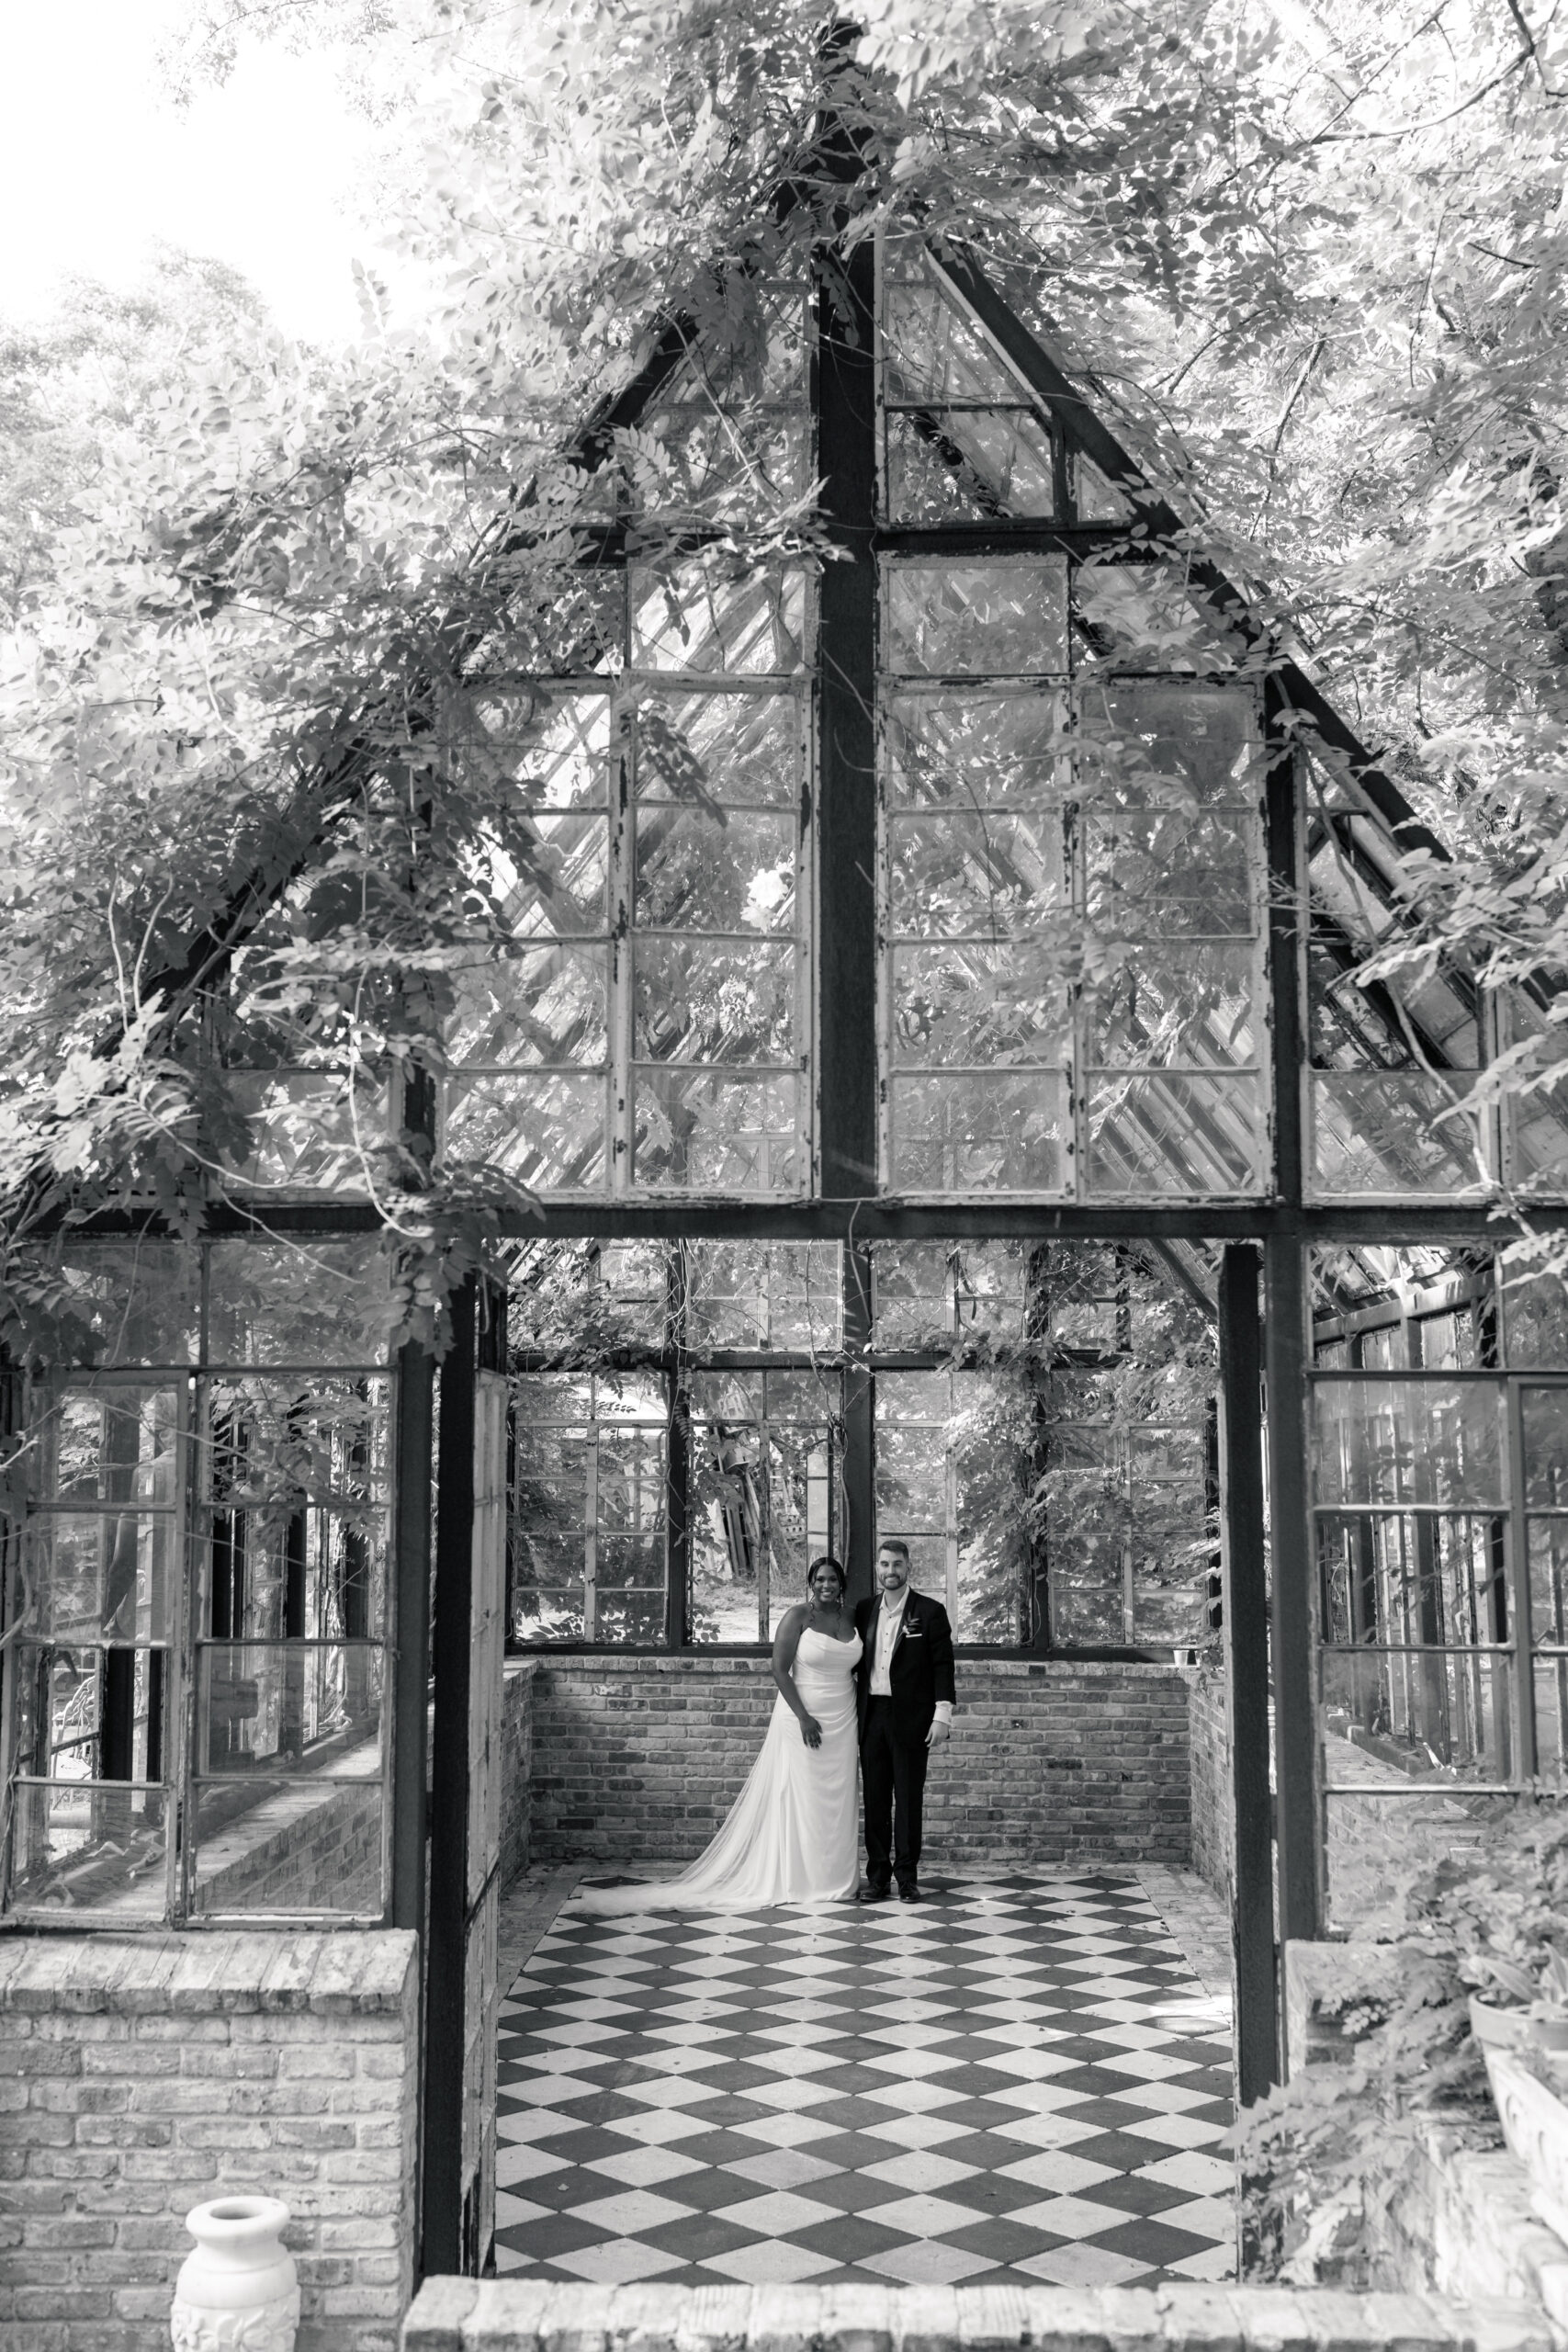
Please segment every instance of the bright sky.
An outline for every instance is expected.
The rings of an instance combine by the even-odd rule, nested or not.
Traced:
[[[136,283],[156,242],[226,261],[253,282],[284,332],[318,341],[353,334],[359,323],[349,266],[354,256],[375,260],[374,241],[353,216],[355,177],[374,133],[342,100],[330,61],[263,47],[243,54],[226,86],[203,92],[183,114],[162,93],[155,67],[156,48],[179,0],[0,0],[0,48],[9,96],[0,156],[0,316],[17,322],[49,313],[64,276],[89,276],[121,289]]]

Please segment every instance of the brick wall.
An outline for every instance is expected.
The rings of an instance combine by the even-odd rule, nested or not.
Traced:
[[[502,1717],[501,1887],[502,1893],[527,1870],[531,1858],[534,1683],[538,1666],[533,1659],[510,1659],[504,1668]]]
[[[294,2215],[286,2237],[299,2267],[303,2311],[298,2352],[391,2352],[412,2286],[417,1996],[413,1936],[404,1933],[152,1934],[137,1937],[15,1935],[0,1939],[0,2106],[7,2110],[0,2154],[0,2335],[18,2352],[166,2352],[174,2278],[191,2244],[183,2223],[189,2208],[225,2193],[279,2195]]]
[[[1229,1780],[1229,1734],[1226,1682],[1223,1669],[1205,1666],[1190,1677],[1189,1692],[1191,1804],[1191,1865],[1228,1910],[1234,1899],[1234,1827]]]
[[[960,1658],[958,1707],[951,1747],[933,1761],[927,1785],[924,1867],[932,1873],[1090,1859],[1187,1863],[1190,1853],[1188,1672],[1168,1666]],[[643,1656],[538,1658],[532,1692],[532,1858],[685,1860],[700,1853],[717,1829],[756,1758],[776,1695],[765,1657]]]

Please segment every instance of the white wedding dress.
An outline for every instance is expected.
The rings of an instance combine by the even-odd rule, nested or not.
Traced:
[[[800,1635],[792,1674],[799,1698],[822,1728],[820,1747],[807,1747],[798,1719],[779,1695],[761,1750],[729,1815],[703,1856],[680,1876],[668,1881],[578,1889],[576,1907],[600,1915],[653,1909],[755,1908],[777,1905],[845,1901],[853,1897],[858,1881],[859,1817],[856,1710],[853,1673],[863,1650],[858,1634],[846,1644],[807,1626]]]

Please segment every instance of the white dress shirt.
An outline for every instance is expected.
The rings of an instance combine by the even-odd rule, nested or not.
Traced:
[[[870,1696],[891,1698],[890,1667],[893,1650],[899,1633],[911,1588],[908,1581],[896,1597],[882,1593],[878,1611],[870,1685]],[[936,1719],[951,1722],[953,1708],[951,1702],[939,1700],[935,1702]]]

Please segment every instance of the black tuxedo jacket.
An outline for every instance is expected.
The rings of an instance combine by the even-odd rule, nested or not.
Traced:
[[[936,1701],[955,1701],[953,1636],[945,1608],[928,1596],[910,1588],[889,1667],[895,1739],[923,1744],[933,1719]],[[857,1606],[853,1620],[863,1644],[863,1655],[856,1669],[857,1707],[860,1731],[863,1736],[882,1598],[881,1593]]]

